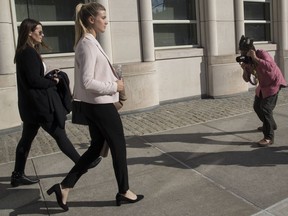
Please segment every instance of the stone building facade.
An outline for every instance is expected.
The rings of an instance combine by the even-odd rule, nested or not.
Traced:
[[[242,72],[235,58],[238,54],[238,41],[243,34],[254,38],[256,47],[266,50],[274,57],[287,78],[288,74],[287,52],[288,48],[288,17],[288,0],[120,0],[97,0],[107,8],[109,24],[106,32],[98,38],[113,64],[121,64],[125,81],[128,99],[122,111],[123,113],[151,109],[163,103],[197,97],[223,97],[248,91],[252,86],[242,81]],[[42,54],[44,60],[48,68],[60,68],[68,73],[71,81],[71,88],[73,88],[73,72],[74,64],[73,41],[73,12],[76,4],[80,2],[88,2],[77,0],[45,0],[41,1],[29,0],[1,0],[0,25],[0,130],[15,127],[21,125],[17,104],[17,85],[15,77],[16,70],[13,61],[17,38],[17,29],[23,18],[28,17],[39,20],[43,24],[45,37],[53,50]]]

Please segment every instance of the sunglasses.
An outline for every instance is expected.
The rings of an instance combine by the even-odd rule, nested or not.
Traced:
[[[33,32],[38,33],[39,36],[44,36],[44,32],[42,31],[37,31],[39,32],[35,31]]]

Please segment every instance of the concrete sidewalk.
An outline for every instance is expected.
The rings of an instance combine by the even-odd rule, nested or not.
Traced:
[[[259,148],[254,143],[263,138],[262,133],[255,130],[261,124],[252,109],[253,94],[249,94],[228,98],[204,101],[198,100],[162,106],[155,111],[122,116],[127,142],[130,188],[134,191],[145,195],[144,200],[135,204],[123,205],[119,207],[115,207],[115,196],[117,189],[110,155],[106,158],[96,167],[83,176],[71,192],[68,201],[69,211],[63,213],[58,206],[54,195],[48,196],[45,191],[54,184],[60,182],[73,165],[71,161],[56,149],[47,151],[47,155],[40,147],[38,157],[32,156],[27,163],[26,174],[40,177],[40,184],[11,188],[9,182],[14,163],[10,156],[8,161],[0,163],[0,215],[53,215],[57,214],[66,215],[89,215],[109,216],[113,215],[174,216],[183,215],[200,216],[246,216],[251,215],[264,216],[268,215],[281,216],[288,216],[288,132],[288,115],[287,90],[280,94],[278,106],[273,113],[279,128],[275,132],[275,144],[267,148]],[[68,123],[69,138],[71,127],[77,139],[72,136],[73,144],[76,140],[78,149],[82,154],[89,144],[89,137],[86,128],[78,129]],[[1,134],[1,145],[7,146],[7,136],[10,141],[19,139],[19,132]],[[45,142],[44,135],[40,134],[37,142],[51,146],[50,141]],[[33,143],[33,154],[37,155],[37,143]],[[11,147],[7,152],[8,155],[15,150]],[[134,126],[136,132],[132,133]],[[146,132],[149,128],[150,123],[150,132]]]

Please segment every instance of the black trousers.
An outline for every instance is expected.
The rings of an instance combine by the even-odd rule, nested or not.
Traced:
[[[261,93],[260,92],[260,97],[256,96],[255,95],[254,106],[254,110],[263,124],[263,130],[264,138],[267,139],[273,140],[274,138],[274,129],[277,128],[277,125],[273,117],[273,111],[276,106],[277,101],[278,97],[278,93],[272,96],[266,97],[268,98],[263,98]]]
[[[75,164],[75,165],[61,183],[62,186],[66,188],[73,188],[76,183],[80,178],[86,171],[88,167],[93,161],[99,157],[102,148],[105,140],[106,140],[111,152],[113,162],[113,166],[118,186],[118,193],[125,193],[129,188],[128,177],[126,145],[123,128],[122,122],[119,114],[114,105],[115,104],[93,104],[83,103],[82,105],[83,111],[87,117],[91,139],[91,145],[84,154],[80,157],[79,162]]]
[[[80,156],[69,139],[68,138],[66,134],[65,129],[60,128],[56,122],[53,122],[37,124],[31,123],[23,122],[23,127],[22,136],[17,146],[16,151],[16,158],[14,171],[22,173],[24,173],[26,163],[28,155],[30,151],[32,143],[40,127],[41,127],[49,134],[54,138],[61,151],[66,155],[75,163],[79,160]]]

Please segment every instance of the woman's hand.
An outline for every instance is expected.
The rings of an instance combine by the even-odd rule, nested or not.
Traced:
[[[56,81],[57,85],[58,84],[60,80],[58,74],[60,71],[57,69],[55,69],[55,72],[53,76],[53,80]]]
[[[58,77],[54,77],[53,80],[56,81],[57,85],[59,82],[59,78]]]
[[[124,90],[124,83],[123,79],[119,80],[116,81],[117,85],[117,92],[120,92]]]

